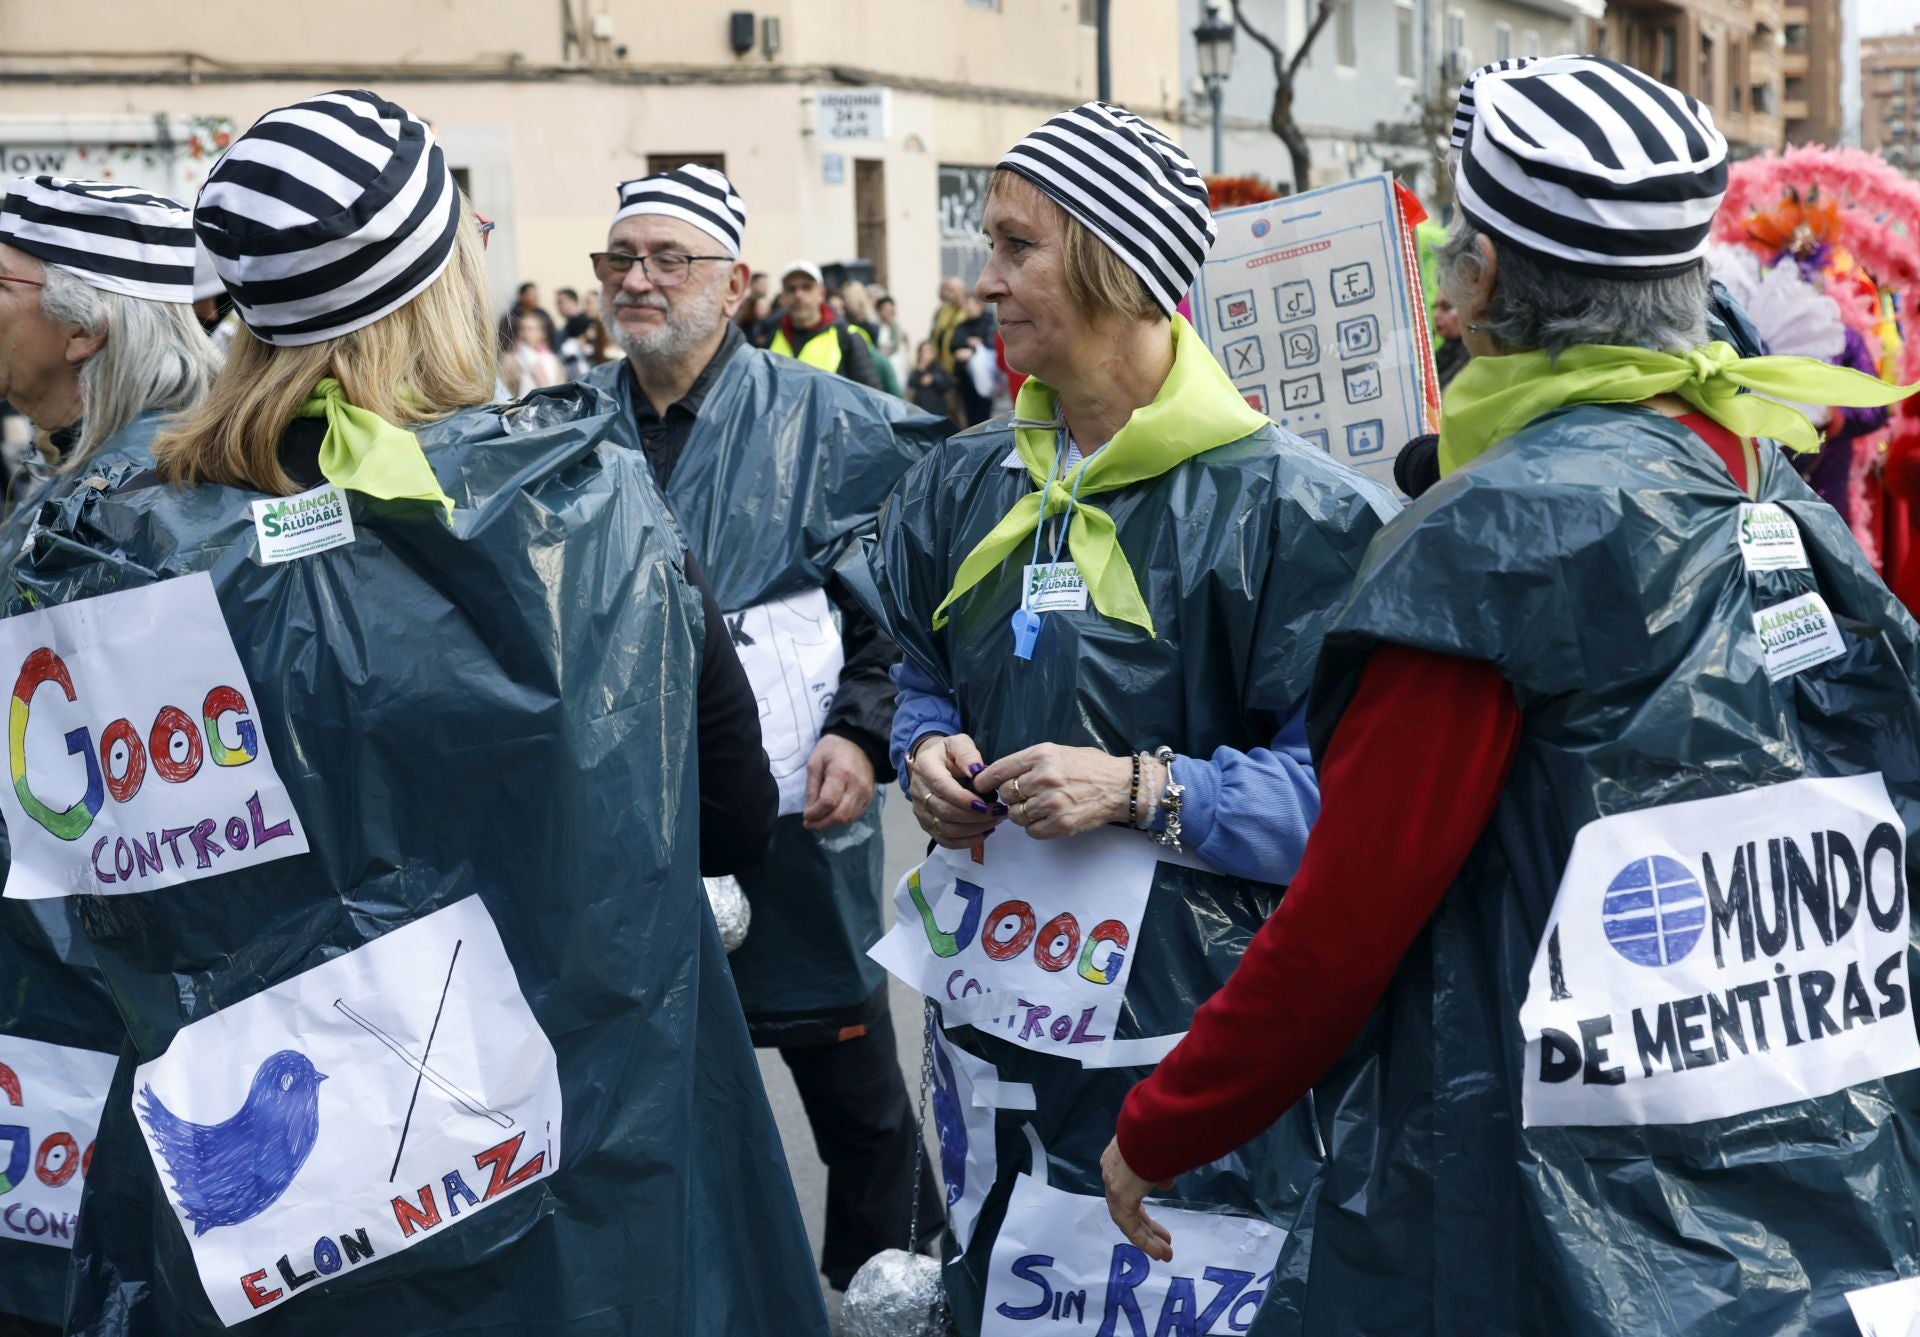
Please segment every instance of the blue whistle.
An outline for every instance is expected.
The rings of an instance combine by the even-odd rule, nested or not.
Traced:
[[[1023,607],[1013,613],[1011,623],[1014,639],[1013,655],[1023,660],[1031,660],[1041,623],[1041,614]]]

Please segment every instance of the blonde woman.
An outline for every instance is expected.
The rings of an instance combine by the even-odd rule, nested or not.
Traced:
[[[606,443],[614,416],[604,395],[576,384],[489,407],[494,364],[479,229],[424,121],[370,93],[342,91],[269,113],[218,162],[201,194],[194,220],[246,325],[207,401],[156,443],[157,472],[62,511],[44,561],[25,563],[18,582],[43,607],[113,590],[135,611],[156,582],[209,581],[224,634],[244,673],[244,726],[207,719],[209,769],[266,761],[283,805],[215,831],[204,865],[158,895],[122,895],[83,925],[132,1036],[102,1122],[69,1277],[67,1323],[85,1331],[210,1333],[245,1318],[261,1332],[612,1330],[826,1337],[827,1325],[787,1171],[699,875],[694,704],[713,665],[683,546],[639,456]],[[316,1219],[361,1227],[244,1276],[211,1261],[222,1239],[293,1240]],[[222,1061],[185,1073],[170,1067],[216,1033]],[[187,814],[192,775],[154,796]],[[239,1175],[215,1174],[202,1153],[217,1144]],[[98,685],[88,709],[119,708]],[[251,837],[253,865],[231,859]]]
[[[999,1166],[969,1240],[957,1230],[945,1282],[963,1331],[978,1331],[1003,1210],[1012,1230],[1028,1125],[1045,1151],[1042,1181],[1085,1196],[1101,1193],[1099,1158],[1128,1087],[1187,1024],[1196,1004],[1223,981],[1294,871],[1319,799],[1304,727],[1305,701],[1322,634],[1391,503],[1379,490],[1252,411],[1177,309],[1214,236],[1206,188],[1187,156],[1152,125],[1118,107],[1092,102],[1049,121],[1006,154],[991,181],[983,218],[992,251],[975,293],[996,306],[1010,364],[1028,374],[1013,414],[951,438],[901,481],[881,519],[873,573],[903,658],[892,741],[917,821],[935,843],[1035,890],[1011,903],[1049,923],[1069,885],[1090,904],[1111,903],[1127,884],[1148,897],[1142,916],[1096,943],[1091,928],[1080,970],[1112,978],[1123,942],[1133,970],[1106,1050],[1075,1049],[1072,1019],[1048,1049],[1029,1009],[1023,1030],[947,1019],[946,1039],[1035,1091],[1037,1109],[998,1115]],[[1313,1174],[1309,1128],[1298,1120],[1181,1184],[1179,1196],[1265,1214],[1291,1228]],[[1004,960],[1025,951],[1006,904],[975,924]],[[1057,948],[1059,917],[1033,941]],[[957,863],[936,855],[928,885]],[[1072,873],[1026,877],[1042,865]]]

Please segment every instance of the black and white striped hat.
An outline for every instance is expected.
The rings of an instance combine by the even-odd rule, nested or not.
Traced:
[[[1727,186],[1727,144],[1704,105],[1636,70],[1593,56],[1564,56],[1535,61],[1523,68],[1478,76],[1474,91],[1475,112],[1455,182],[1461,208],[1478,229],[1562,267],[1622,279],[1662,277],[1691,269],[1702,262],[1712,219]]]
[[[308,345],[344,335],[374,323],[416,297],[444,271],[453,254],[460,213],[459,192],[429,126],[402,108],[365,91],[330,92],[268,113],[235,141],[210,174],[195,205],[194,225],[247,328],[262,341],[283,346]]]
[[[1450,140],[1450,153],[1456,162],[1468,139],[1475,115],[1475,84],[1481,77],[1520,69],[1537,62],[1538,57],[1515,57],[1492,62],[1482,66],[1468,76],[1458,93]]]
[[[623,182],[617,187],[620,204],[613,222],[638,215],[661,215],[683,220],[715,238],[735,260],[740,258],[746,217],[745,204],[725,174],[716,169],[698,164],[687,164],[673,170]]]
[[[1195,279],[1217,234],[1205,182],[1187,154],[1153,125],[1118,106],[1093,100],[1050,119],[1007,152],[997,166],[1018,173],[1051,198],[1121,258],[1142,280],[1158,305],[1170,316]]]
[[[0,213],[0,240],[97,288],[135,298],[170,303],[191,304],[194,273],[193,233],[188,208],[175,200],[114,183],[41,176],[10,181]]]

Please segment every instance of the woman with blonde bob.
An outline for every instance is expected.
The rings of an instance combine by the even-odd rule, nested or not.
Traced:
[[[156,442],[156,469],[63,509],[15,580],[41,609],[112,592],[124,623],[122,657],[171,653],[188,672],[224,637],[239,668],[199,681],[169,734],[155,724],[149,754],[177,767],[139,792],[141,821],[194,833],[175,884],[78,917],[129,1035],[96,1140],[102,1173],[88,1178],[66,1289],[69,1326],[97,1333],[212,1333],[245,1319],[264,1332],[601,1330],[828,1337],[804,1229],[699,872],[695,707],[716,660],[684,547],[642,457],[613,443],[614,402],[590,386],[557,386],[497,407],[480,230],[425,122],[368,92],[334,92],[268,113],[212,168],[193,221],[246,326],[206,401]],[[275,1252],[325,1218],[366,1228],[242,1279],[217,1251],[242,1235]],[[154,719],[133,670],[102,674],[79,650],[87,710]],[[154,586],[215,603],[194,627],[138,633]],[[257,788],[242,816],[195,825],[222,792],[209,776]],[[119,802],[136,769],[124,737],[99,758]]]
[[[931,891],[956,867],[1030,880],[1037,921],[1079,896],[1086,932],[1113,906],[1121,868],[1147,902],[1078,960],[1077,976],[1113,978],[1129,954],[1130,977],[1113,1030],[1074,1038],[1077,1023],[970,1028],[948,1015],[944,1039],[1035,1090],[1036,1111],[1000,1114],[999,1171],[973,1223],[953,1212],[960,1265],[944,1272],[962,1330],[977,1332],[998,1225],[1028,1158],[1015,1131],[1029,1125],[1049,1161],[1034,1172],[1076,1194],[1100,1193],[1099,1156],[1127,1088],[1185,1027],[1193,1007],[1221,983],[1293,871],[1318,802],[1301,716],[1320,636],[1391,499],[1251,409],[1175,307],[1201,266],[1214,233],[1205,186],[1187,156],[1149,123],[1097,101],[1055,117],[1005,155],[991,181],[983,220],[992,252],[975,292],[996,306],[1009,364],[1028,375],[1012,415],[954,437],[907,476],[883,517],[873,573],[903,660],[893,742],[916,818],[941,850],[977,852],[931,858],[915,889]],[[1279,1131],[1249,1159],[1228,1158],[1182,1187],[1182,1196],[1276,1216],[1297,1211],[1308,1180],[1301,1126]],[[1025,941],[1005,918],[978,926],[990,955]],[[931,935],[960,914],[935,894],[922,914]],[[1060,953],[1064,919],[1040,931],[1035,950]],[[1030,873],[1043,858],[1050,869],[1085,867],[1084,881]]]

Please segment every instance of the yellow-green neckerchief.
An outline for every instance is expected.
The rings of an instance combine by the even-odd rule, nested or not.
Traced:
[[[1152,403],[1135,410],[1110,441],[1088,453],[1075,468],[1056,474],[1057,391],[1032,377],[1021,387],[1015,410],[1015,448],[1039,491],[1026,494],[962,561],[952,587],[933,614],[933,628],[944,627],[948,607],[1018,550],[1050,514],[1069,513],[1068,545],[1095,608],[1109,618],[1138,625],[1153,635],[1152,619],[1117,537],[1115,523],[1106,512],[1074,497],[1085,498],[1159,476],[1189,458],[1247,436],[1268,424],[1268,419],[1248,405],[1187,322],[1176,313],[1171,324],[1173,367]]]
[[[296,413],[297,418],[324,418],[327,425],[318,460],[320,472],[331,484],[380,499],[407,499],[433,502],[443,507],[446,519],[451,521],[455,503],[443,491],[414,434],[346,401],[339,381],[325,377]]]
[[[1903,387],[1810,358],[1789,356],[1742,357],[1726,342],[1714,342],[1678,355],[1634,347],[1577,344],[1554,357],[1542,351],[1471,359],[1450,384],[1443,399],[1439,455],[1441,473],[1451,473],[1546,413],[1572,404],[1635,403],[1666,393],[1673,393],[1737,436],[1771,438],[1792,449],[1809,453],[1819,448],[1821,436],[1801,411],[1777,400],[1851,407],[1877,407],[1893,404],[1920,390],[1920,385]]]

